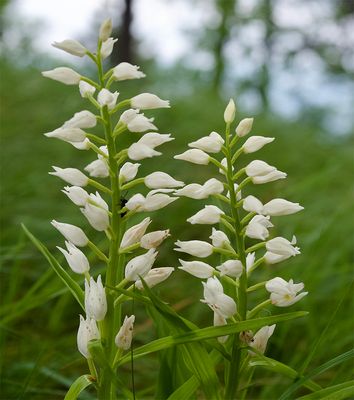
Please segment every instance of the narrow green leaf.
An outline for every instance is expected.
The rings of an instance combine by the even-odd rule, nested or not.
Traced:
[[[349,397],[354,395],[354,380],[346,382],[332,386],[326,388],[310,394],[301,397],[296,400],[335,400],[348,399]]]
[[[287,377],[294,380],[302,376],[294,369],[285,364],[271,358],[259,355],[253,358],[255,359],[250,361],[250,366],[261,367],[274,372],[278,373]],[[321,390],[323,388],[316,383],[310,380],[307,381],[302,385],[313,391]]]
[[[186,400],[190,398],[198,388],[199,386],[199,382],[196,376],[193,376],[187,380],[184,384],[179,387],[169,396],[167,400],[178,400],[182,399]],[[214,350],[210,353],[210,357],[214,365],[221,361],[221,355],[215,350]]]
[[[303,375],[307,367],[316,353],[317,349],[321,343],[324,339],[329,329],[329,328],[332,324],[341,306],[348,294],[352,293],[353,285],[353,281],[348,287],[341,299],[337,305],[335,310],[334,310],[325,327],[322,331],[320,336],[319,337],[313,345],[311,345],[310,351],[308,355],[305,359],[300,369],[299,370],[299,374]]]
[[[71,386],[64,399],[65,400],[76,400],[81,392],[84,390],[93,383],[93,379],[91,375],[82,375],[74,381],[74,382]]]
[[[83,291],[77,283],[77,282],[73,280],[70,276],[49,251],[43,243],[39,240],[26,228],[24,224],[22,224],[22,227],[28,237],[37,248],[44,256],[59,277],[71,292],[84,311],[84,295]]]
[[[134,350],[134,358],[139,358],[145,355],[168,348],[172,346],[205,340],[249,330],[255,330],[264,326],[273,324],[278,322],[292,319],[302,317],[308,314],[307,312],[299,311],[297,312],[287,313],[279,315],[248,320],[223,326],[203,328],[177,335],[169,336],[153,341]],[[130,360],[130,356],[125,356],[120,360],[120,364],[126,363]]]
[[[292,394],[309,379],[314,377],[337,365],[338,365],[354,357],[354,349],[340,355],[330,360],[316,368],[309,373],[305,376],[297,381],[286,390],[278,400],[286,400],[292,398]]]
[[[220,387],[218,378],[211,360],[205,345],[204,345],[199,342],[195,343],[187,343],[179,348],[186,366],[198,379],[202,390],[204,391],[206,398],[214,399],[216,400],[220,398],[219,389]],[[181,334],[188,332],[193,332],[193,329],[199,329],[189,321],[181,317],[172,309],[166,304],[162,302],[160,298],[154,294],[145,282],[141,278],[145,291],[151,300],[155,309],[166,322],[176,333]]]

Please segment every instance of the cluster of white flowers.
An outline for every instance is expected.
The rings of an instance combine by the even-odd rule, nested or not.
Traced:
[[[146,110],[169,107],[169,102],[151,93],[143,93],[117,104],[119,93],[110,91],[109,86],[116,81],[144,78],[145,74],[136,66],[123,61],[103,75],[101,62],[110,55],[117,40],[111,37],[112,25],[110,20],[105,20],[100,29],[97,53],[92,53],[80,43],[74,40],[55,42],[53,46],[75,56],[82,57],[86,55],[96,63],[101,74],[99,84],[67,67],[61,67],[41,73],[44,76],[68,85],[77,85],[81,96],[89,101],[95,108],[98,114],[85,110],[76,113],[59,128],[44,134],[50,138],[55,138],[66,142],[80,150],[92,150],[97,158],[84,168],[88,175],[75,168],[62,168],[54,166],[51,174],[60,178],[69,184],[62,191],[81,211],[94,230],[104,232],[113,245],[108,256],[91,242],[81,228],[73,225],[52,220],[52,224],[65,238],[66,249],[58,247],[73,272],[85,275],[85,305],[86,319],[81,315],[77,338],[78,349],[84,357],[89,358],[88,342],[93,339],[99,339],[102,332],[99,322],[104,321],[110,308],[107,294],[100,275],[96,281],[90,275],[90,265],[86,256],[78,247],[88,246],[110,269],[111,258],[118,256],[126,257],[135,251],[148,251],[130,259],[125,266],[125,280],[122,273],[121,280],[107,281],[108,271],[106,275],[106,285],[130,284],[143,291],[142,279],[151,287],[167,279],[173,271],[173,267],[152,268],[158,254],[157,248],[169,235],[169,230],[162,230],[145,233],[152,219],[147,218],[123,232],[113,231],[122,220],[126,221],[135,213],[161,209],[177,199],[169,195],[176,188],[183,187],[184,183],[161,171],[153,172],[143,178],[136,178],[140,164],[133,162],[161,155],[155,148],[174,139],[170,135],[152,132],[158,129],[153,123],[153,118],[146,117],[140,110]],[[125,318],[115,340],[116,346],[120,349],[126,350],[130,348],[135,315]],[[139,184],[143,184],[151,190],[146,196],[140,193],[135,194],[123,204],[114,204],[115,195]],[[137,133],[144,133],[137,141],[124,150],[115,143],[118,136],[127,131]],[[95,128],[97,124],[102,124],[105,131],[105,138],[92,134],[86,129]],[[118,118],[115,126],[111,127],[113,115],[124,107],[129,107]],[[110,186],[92,179],[94,178],[110,178]],[[89,193],[83,188],[91,186],[98,190],[94,193]],[[112,198],[108,203],[102,196],[106,196]]]
[[[225,110],[224,117],[226,128],[225,139],[217,131],[188,144],[191,149],[173,157],[178,160],[182,160],[201,165],[215,164],[220,174],[220,179],[212,178],[203,184],[195,183],[188,184],[174,193],[178,196],[185,196],[195,199],[217,198],[219,207],[209,204],[186,220],[191,224],[218,224],[226,230],[212,228],[211,243],[199,240],[177,241],[175,250],[200,258],[206,258],[217,252],[226,255],[228,260],[215,267],[199,260],[188,261],[180,259],[180,269],[200,279],[207,279],[202,283],[204,288],[204,297],[201,301],[209,306],[214,311],[214,326],[225,325],[228,319],[233,320],[245,319],[247,310],[243,310],[241,315],[237,311],[241,296],[246,294],[248,279],[256,268],[264,262],[274,264],[300,254],[295,237],[290,241],[282,237],[269,238],[270,234],[269,229],[273,227],[270,217],[294,214],[304,208],[300,205],[281,198],[274,199],[264,204],[251,194],[243,198],[241,192],[249,183],[262,184],[285,178],[285,173],[261,160],[254,160],[242,168],[236,167],[236,162],[241,155],[255,152],[275,139],[271,137],[250,136],[241,146],[237,146],[241,138],[249,134],[252,128],[253,118],[243,119],[235,129],[235,134],[231,135],[230,128],[235,117],[236,107],[231,99]],[[300,300],[307,292],[298,293],[304,288],[303,283],[294,284],[292,280],[287,282],[281,278],[277,277],[265,283],[266,290],[271,293],[268,302],[279,307],[287,307]],[[248,340],[249,345],[263,353],[268,339],[275,329],[275,325],[263,327]],[[236,288],[236,294],[233,298],[224,293],[223,282],[230,282],[230,277]],[[246,238],[259,240],[262,242],[246,248],[245,244]],[[265,253],[256,258],[256,252],[266,249]],[[228,337],[219,337],[219,342],[225,342]],[[241,217],[242,208],[247,214]],[[216,158],[218,154],[222,154],[221,159]]]

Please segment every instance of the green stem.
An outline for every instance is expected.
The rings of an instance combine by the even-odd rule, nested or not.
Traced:
[[[93,140],[91,141],[96,141],[97,143],[102,145],[106,145],[106,141],[103,139],[93,134],[87,133],[86,132],[86,136],[87,138]]]
[[[242,229],[237,207],[237,193],[240,188],[241,184],[236,192],[234,186],[233,171],[232,154],[232,150],[230,140],[230,124],[226,124],[226,141],[225,141],[227,165],[227,181],[229,188],[230,195],[231,211],[235,233],[234,234],[234,240],[239,258],[243,266],[243,272],[239,279],[239,286],[237,292],[238,308],[241,321],[246,319],[247,305],[247,284],[246,261],[246,255],[245,250],[244,237],[241,232]],[[228,373],[225,396],[226,399],[235,399],[239,382],[239,371],[241,359],[241,344],[239,339],[239,335],[235,334],[233,340],[231,356],[231,360]]]
[[[100,190],[110,195],[112,195],[112,191],[110,189],[96,181],[91,179],[89,179],[88,182],[91,186],[93,186],[99,190]]]
[[[250,319],[254,317],[264,308],[271,304],[271,300],[269,299],[266,300],[259,304],[250,311],[249,310],[248,317]]]
[[[257,243],[257,244],[248,248],[247,247],[246,254],[248,254],[264,247],[265,247],[266,243],[267,242],[260,242],[262,243]]]
[[[90,241],[89,240],[88,245],[92,251],[96,254],[98,258],[107,263],[108,263],[108,259],[106,255],[92,242]]]
[[[263,282],[258,283],[252,286],[248,287],[247,292],[251,292],[259,289],[264,287],[267,281],[263,281]]]

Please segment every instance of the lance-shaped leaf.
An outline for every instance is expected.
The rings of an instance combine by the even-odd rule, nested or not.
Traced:
[[[89,386],[94,383],[94,378],[90,375],[85,374],[81,376],[74,381],[66,395],[64,399],[65,400],[76,400],[81,392],[82,392]]]
[[[84,304],[84,294],[82,290],[76,281],[71,278],[70,276],[49,251],[43,243],[39,240],[22,224],[22,227],[28,237],[37,248],[44,256],[59,277],[71,292],[82,308],[85,311]]]

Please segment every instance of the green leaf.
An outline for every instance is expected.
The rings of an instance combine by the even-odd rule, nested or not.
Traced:
[[[90,375],[82,375],[74,381],[74,382],[71,386],[64,399],[65,400],[76,400],[81,392],[84,390],[93,383],[93,377]]]
[[[83,291],[76,281],[73,280],[70,276],[49,251],[43,243],[39,240],[26,228],[24,224],[22,224],[22,227],[28,237],[37,248],[44,256],[47,260],[53,269],[59,277],[71,292],[84,311],[84,293]]]
[[[354,380],[346,382],[332,386],[326,388],[310,394],[301,397],[296,400],[333,400],[333,399],[337,400],[346,399],[354,395]]]
[[[206,398],[215,399],[215,400],[219,399],[219,392],[220,384],[211,359],[205,346],[199,342],[195,343],[186,343],[178,349],[187,368],[190,371],[198,378],[202,390],[204,391]],[[189,321],[181,317],[158,297],[151,290],[141,277],[145,291],[152,302],[154,309],[158,314],[157,318],[154,319],[158,323],[162,318],[171,329],[178,334],[182,334],[185,332],[193,332],[193,329],[199,329]],[[152,315],[157,314],[153,312]]]
[[[297,381],[286,390],[278,400],[286,400],[292,398],[292,394],[309,379],[314,377],[337,365],[338,365],[354,357],[354,349],[340,355],[332,359],[316,368],[309,373],[305,376]]]
[[[153,341],[134,350],[134,358],[139,358],[145,355],[168,348],[172,346],[194,342],[199,342],[205,340],[236,333],[247,330],[255,330],[264,326],[273,324],[278,322],[292,319],[302,317],[308,314],[307,312],[299,311],[297,312],[287,313],[273,316],[254,319],[226,325],[224,326],[203,328],[177,335],[169,336]],[[130,356],[125,356],[120,360],[120,364],[126,363],[130,360]]]
[[[294,369],[285,364],[271,358],[260,355],[258,355],[251,360],[249,365],[255,367],[261,367],[288,377],[289,378],[294,380],[302,376]],[[309,381],[304,382],[303,386],[304,386],[313,391],[321,390],[323,388],[313,381],[309,380]]]
[[[169,396],[167,400],[178,400],[182,399],[186,400],[189,399],[198,388],[199,387],[199,383],[198,379],[194,376],[193,376],[187,380],[184,384],[179,387]],[[210,353],[210,357],[214,365],[221,361],[221,355],[215,350],[214,350]]]

